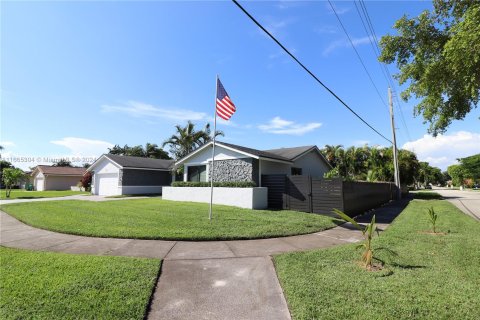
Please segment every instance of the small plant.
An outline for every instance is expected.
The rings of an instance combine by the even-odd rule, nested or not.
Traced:
[[[428,209],[428,211],[430,222],[432,225],[433,233],[436,233],[436,223],[438,216],[436,212],[434,211],[433,207],[432,207]]]
[[[362,261],[366,269],[371,269],[373,264],[374,259],[379,260],[374,257],[374,249],[371,242],[372,242],[373,235],[375,231],[378,233],[376,226],[375,219],[375,214],[372,218],[371,222],[365,227],[363,227],[359,224],[353,219],[343,212],[337,209],[332,210],[344,220],[350,223],[362,232],[364,239],[364,243],[357,247],[363,247],[364,251],[362,255]]]

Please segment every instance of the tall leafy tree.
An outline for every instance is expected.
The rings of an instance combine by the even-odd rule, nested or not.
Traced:
[[[429,132],[435,135],[445,132],[447,128],[453,120],[463,119],[472,109],[477,107],[480,95],[480,2],[476,0],[433,0],[434,9],[430,11],[424,11],[418,17],[412,18],[404,16],[395,23],[394,27],[397,31],[398,35],[387,35],[381,38],[380,44],[382,51],[379,58],[381,62],[391,63],[396,62],[400,72],[396,77],[400,84],[408,83],[409,87],[401,94],[404,101],[413,98],[420,99],[414,110],[415,116],[422,115],[426,123],[430,123]]]
[[[190,121],[183,127],[179,125],[175,125],[176,133],[169,138],[163,142],[162,146],[170,145],[170,152],[174,157],[175,159],[179,159],[185,156],[199,147],[212,140],[212,136],[209,123],[207,124],[203,130],[196,130],[194,123]],[[221,131],[216,131],[214,136],[224,136],[224,133]]]
[[[58,167],[73,167],[72,163],[69,160],[65,159],[61,159],[59,160],[51,166]]]
[[[147,158],[164,159],[171,159],[167,152],[166,152],[156,144],[146,143],[146,146],[139,145],[131,147],[127,145],[121,148],[119,144],[109,149],[109,154],[129,156],[143,157]]]
[[[475,155],[459,159],[461,165],[465,173],[466,177],[466,178],[470,178],[475,180],[480,179],[480,153]]]
[[[24,173],[21,169],[15,168],[4,168],[2,171],[2,180],[5,186],[6,198],[9,198],[10,196],[11,191],[12,187],[19,183],[22,178],[23,178],[25,174]]]
[[[459,186],[463,185],[463,182],[465,178],[465,172],[464,168],[460,165],[452,165],[447,168],[447,171],[450,176],[451,176],[453,185],[455,186]]]

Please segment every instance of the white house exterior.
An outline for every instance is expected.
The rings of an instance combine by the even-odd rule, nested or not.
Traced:
[[[145,194],[161,194],[163,186],[171,185],[171,171],[174,161],[168,160],[106,154],[95,161],[86,171],[92,172],[92,179],[91,190],[92,194],[108,196],[116,195]]]
[[[83,176],[85,172],[85,168],[63,167],[57,167],[51,166],[39,165],[33,170],[31,174],[33,182],[34,188],[36,191],[57,190],[70,190],[72,186],[76,186]]]
[[[267,150],[258,150],[221,142],[216,142],[215,151],[215,156],[214,181],[254,181],[260,188],[262,185],[261,180],[261,176],[267,174],[275,174],[296,175],[301,174],[322,177],[324,173],[329,171],[331,167],[316,146],[309,146],[290,148],[286,148]],[[175,164],[177,167],[184,164],[184,174],[183,181],[210,181],[213,143],[210,142],[186,156]]]

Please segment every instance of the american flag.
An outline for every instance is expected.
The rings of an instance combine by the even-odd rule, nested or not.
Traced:
[[[235,106],[231,100],[219,79],[217,77],[217,87],[216,108],[216,112],[219,117],[225,120],[229,120],[230,118],[236,110]]]

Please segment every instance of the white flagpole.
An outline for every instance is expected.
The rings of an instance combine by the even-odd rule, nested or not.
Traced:
[[[217,97],[218,91],[218,74],[216,77],[216,90],[215,99],[214,120],[213,140],[212,157],[212,167],[210,179],[211,181],[211,192],[210,199],[209,216],[209,220],[213,219],[212,218],[212,212],[213,194],[213,190],[214,178],[213,180],[214,174],[214,167],[215,147],[216,126],[217,113],[216,112]]]

